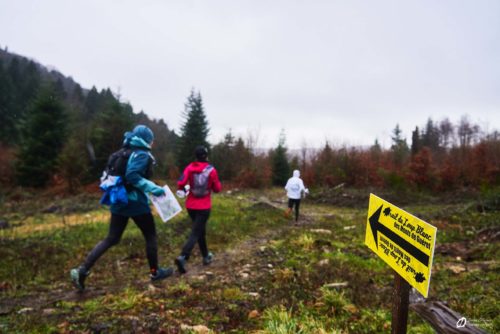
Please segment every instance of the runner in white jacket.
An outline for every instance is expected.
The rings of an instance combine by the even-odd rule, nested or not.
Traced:
[[[287,215],[291,214],[290,213],[295,205],[295,220],[298,221],[300,203],[303,192],[305,194],[309,193],[309,189],[305,188],[303,181],[300,178],[300,170],[293,170],[293,176],[287,182],[285,189],[287,191],[287,195],[289,199],[288,202],[288,208]]]

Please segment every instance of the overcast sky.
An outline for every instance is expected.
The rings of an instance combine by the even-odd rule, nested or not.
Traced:
[[[328,140],[333,144],[370,145],[376,140],[389,147],[391,130],[399,123],[409,142],[413,127],[423,125],[429,116],[438,121],[448,116],[454,124],[465,114],[484,128],[500,129],[500,1],[469,0],[389,1],[264,1],[252,0],[204,1],[46,0],[42,1],[0,0],[0,46],[56,68],[64,74],[72,77],[84,87],[110,88],[132,104],[135,111],[143,110],[152,117],[164,119],[171,128],[179,129],[185,101],[192,88],[201,91],[211,129],[210,142],[218,142],[231,127],[235,135],[259,134],[259,147],[275,146],[281,129],[285,130],[288,146],[297,148],[303,145],[320,147]]]

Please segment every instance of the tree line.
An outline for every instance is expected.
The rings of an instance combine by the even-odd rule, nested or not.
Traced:
[[[230,130],[220,142],[211,145],[207,139],[210,131],[208,119],[200,92],[192,90],[186,99],[182,126],[178,135],[162,120],[152,120],[143,112],[134,112],[132,107],[109,89],[98,90],[94,87],[89,90],[82,89],[77,83],[28,59],[0,50],[0,181],[3,186],[19,186],[42,187],[63,182],[70,191],[77,191],[81,185],[93,183],[99,178],[109,155],[120,147],[124,132],[129,130],[136,124],[146,124],[156,133],[153,153],[158,161],[154,173],[160,178],[176,179],[184,166],[193,159],[194,148],[201,144],[209,148],[210,160],[218,169],[221,179],[240,187],[258,188],[284,185],[294,169],[300,169],[307,186],[332,187],[342,184],[357,187],[386,187],[398,189],[409,188],[437,191],[444,191],[464,187],[477,187],[500,184],[500,137],[498,131],[487,131],[464,116],[454,125],[448,118],[438,122],[430,119],[422,126],[414,128],[409,144],[398,124],[392,132],[390,148],[383,148],[377,141],[370,147],[337,146],[327,142],[322,148],[314,150],[304,147],[297,152],[292,152],[287,148],[285,133],[280,134],[276,147],[266,151],[257,149],[252,138],[235,137]]]
[[[157,172],[168,174],[169,168],[175,161],[175,151],[179,136],[162,120],[151,119],[143,112],[134,112],[131,105],[123,101],[108,88],[99,91],[94,87],[87,91],[72,80],[55,71],[51,71],[29,59],[0,50],[0,183],[5,186],[17,186],[42,187],[64,181],[71,191],[75,191],[81,186],[97,180],[105,166],[108,156],[122,145],[124,131],[129,131],[135,124],[142,123],[152,128],[156,136],[156,143],[153,152],[158,159]]]
[[[313,150],[304,147],[297,152],[290,153],[286,146],[284,134],[281,134],[277,146],[267,152],[256,153],[244,145],[242,138],[235,139],[229,131],[224,140],[214,146],[212,150],[212,160],[219,170],[222,178],[233,181],[237,186],[248,187],[283,186],[293,169],[299,169],[306,184],[315,187],[333,187],[343,184],[355,187],[372,187],[389,188],[398,190],[411,189],[434,191],[446,191],[466,187],[479,188],[487,186],[500,185],[500,134],[497,130],[490,132],[484,131],[480,126],[471,122],[467,116],[463,116],[455,125],[448,119],[436,122],[429,118],[424,126],[415,127],[409,145],[398,124],[392,132],[390,148],[383,148],[377,141],[370,147],[335,146],[327,142],[321,149]]]

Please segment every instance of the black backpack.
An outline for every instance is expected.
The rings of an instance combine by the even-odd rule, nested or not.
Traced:
[[[129,159],[132,151],[129,147],[124,147],[119,150],[114,152],[109,156],[105,169],[105,173],[108,175],[125,177],[127,165]]]
[[[126,180],[125,178],[127,167],[128,162],[130,157],[133,152],[133,149],[129,147],[123,147],[117,151],[113,152],[109,157],[104,171],[105,175],[117,176],[121,176],[126,184]],[[154,160],[151,155],[149,155],[148,166],[146,171],[144,175],[145,178],[149,179],[152,177]]]

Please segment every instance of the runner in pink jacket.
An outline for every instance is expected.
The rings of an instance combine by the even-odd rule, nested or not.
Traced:
[[[208,251],[206,240],[206,224],[210,215],[211,205],[211,192],[217,193],[221,191],[221,186],[216,169],[208,163],[208,152],[206,148],[202,146],[198,146],[195,151],[196,161],[188,165],[183,172],[177,184],[179,189],[178,194],[182,194],[189,184],[188,195],[186,201],[186,208],[193,223],[191,233],[183,248],[180,256],[175,259],[175,263],[181,275],[186,272],[185,263],[189,258],[196,243],[198,243],[203,257],[203,264],[207,265],[211,263],[214,255]]]
[[[217,193],[221,191],[221,186],[216,169],[206,161],[196,161],[188,165],[183,172],[177,184],[179,190],[184,190],[187,184],[191,191],[188,194],[185,205],[186,209],[201,210],[207,210],[211,208],[211,191]],[[208,191],[207,194],[201,197],[196,197],[193,193],[193,175],[197,173],[202,173],[207,168],[211,168],[209,175],[207,187]]]

